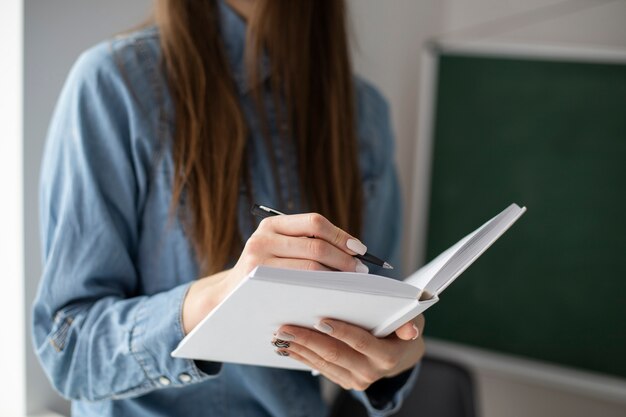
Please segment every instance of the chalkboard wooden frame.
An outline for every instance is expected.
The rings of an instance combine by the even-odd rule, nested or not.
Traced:
[[[538,45],[506,44],[501,43],[436,41],[430,44],[423,53],[422,60],[418,122],[418,139],[416,149],[415,165],[411,201],[411,220],[408,253],[416,256],[409,256],[406,265],[410,271],[423,264],[425,259],[429,200],[430,193],[433,126],[436,105],[438,65],[439,55],[444,54],[489,57],[499,57],[538,60],[626,64],[626,49],[593,49]]]
[[[405,269],[412,272],[424,264],[426,253],[426,235],[430,192],[433,130],[436,102],[439,56],[443,54],[463,55],[481,57],[524,58],[557,61],[604,63],[626,63],[626,49],[619,48],[585,47],[575,47],[562,45],[517,43],[482,40],[478,41],[466,40],[432,40],[425,45],[421,56],[416,139],[415,162],[410,199],[410,218],[408,243]]]

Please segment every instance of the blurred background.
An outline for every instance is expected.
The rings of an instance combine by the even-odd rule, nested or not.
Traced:
[[[391,103],[397,143],[397,158],[405,199],[405,243],[404,270],[409,273],[512,202],[529,207],[526,216],[449,290],[427,316],[428,355],[460,363],[472,372],[480,416],[626,416],[626,224],[623,213],[626,179],[626,0],[350,0],[355,71],[378,86]],[[3,0],[0,4],[0,100],[2,205],[0,251],[5,283],[0,298],[4,340],[0,346],[0,416],[69,415],[67,404],[52,391],[32,352],[30,336],[30,308],[41,271],[37,213],[37,189],[39,169],[48,122],[65,77],[82,50],[137,25],[147,17],[152,3],[147,0]]]

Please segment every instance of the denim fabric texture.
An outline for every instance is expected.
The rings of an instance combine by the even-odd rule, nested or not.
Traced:
[[[42,168],[40,190],[40,215],[44,270],[34,307],[33,332],[37,355],[54,388],[71,401],[74,416],[177,416],[298,417],[325,415],[327,408],[320,395],[319,379],[306,372],[217,363],[198,368],[195,361],[173,358],[169,355],[183,337],[180,308],[189,285],[199,274],[194,252],[180,222],[169,215],[174,165],[171,152],[173,129],[173,106],[161,67],[158,31],[151,27],[101,44],[85,52],[76,62],[64,86],[50,126]],[[394,151],[388,107],[378,91],[362,80],[355,77],[361,172],[365,197],[363,241],[371,251],[395,265],[400,266],[401,202],[393,159]],[[253,101],[243,75],[245,22],[223,3],[219,2],[222,33],[241,105],[249,127],[249,163],[255,202],[279,208],[278,201],[293,201],[292,213],[306,210],[298,205],[297,189],[287,196],[287,183],[275,187],[270,167],[270,152],[274,152],[281,180],[297,178],[297,161],[292,145],[279,145],[279,127],[270,92],[266,90],[271,139],[276,149],[268,149],[258,126]],[[417,376],[417,366],[400,388],[388,393],[388,402],[375,408],[365,392],[355,393],[373,416],[386,416],[396,410]],[[239,227],[245,240],[256,228],[248,214],[250,203],[242,186],[239,207]],[[264,74],[271,72],[270,62],[263,62]],[[371,268],[372,273],[386,273],[378,268]]]

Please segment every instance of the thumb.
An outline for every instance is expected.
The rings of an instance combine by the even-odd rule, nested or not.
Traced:
[[[413,321],[409,321],[396,330],[395,332],[398,338],[408,341],[409,340],[415,340],[420,336],[418,328]]]

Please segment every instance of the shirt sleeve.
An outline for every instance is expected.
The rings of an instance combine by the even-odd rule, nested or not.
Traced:
[[[391,263],[395,268],[391,271],[376,267],[370,268],[370,272],[399,279],[403,277],[401,265],[402,217],[402,201],[400,187],[395,164],[395,148],[388,103],[375,88],[363,81],[357,81],[359,108],[358,112],[361,129],[361,144],[366,147],[367,152],[361,153],[361,167],[364,179],[365,214],[364,241],[371,252]],[[408,371],[396,377],[377,381],[370,389],[363,391],[352,391],[353,396],[364,404],[371,417],[381,417],[390,415],[398,411],[403,401],[412,389],[419,374],[419,364]]]
[[[164,387],[194,383],[211,377],[219,372],[220,365],[202,368],[212,375],[199,370],[191,360],[172,358],[170,353],[182,338],[181,310],[188,283],[154,295],[142,295],[138,273],[134,262],[140,227],[138,200],[140,184],[132,143],[134,134],[132,118],[142,117],[108,45],[104,44],[85,53],[74,66],[58,102],[48,135],[40,182],[40,215],[44,267],[33,314],[33,338],[37,355],[54,387],[66,398],[94,400],[135,396]]]
[[[365,407],[370,417],[384,417],[392,415],[399,411],[405,398],[409,395],[414,386],[419,375],[420,363],[416,366],[402,374],[392,378],[380,380],[364,391],[352,391],[353,396],[361,402]],[[375,391],[370,389],[375,387]]]

